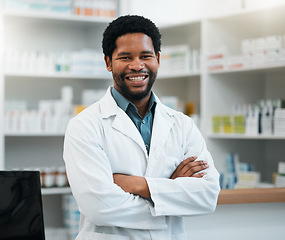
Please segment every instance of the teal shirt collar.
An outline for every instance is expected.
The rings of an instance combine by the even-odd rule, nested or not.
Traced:
[[[130,104],[137,110],[136,106],[131,102],[124,97],[120,92],[115,89],[115,87],[112,87],[111,89],[111,93],[117,104],[122,110],[126,112]],[[152,91],[150,99],[147,114],[150,110],[151,112],[152,107],[156,105],[156,103],[157,103],[154,95]]]

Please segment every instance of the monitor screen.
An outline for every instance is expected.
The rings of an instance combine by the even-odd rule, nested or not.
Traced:
[[[45,240],[44,229],[43,216],[41,192],[40,175],[39,171],[0,171],[0,240]]]

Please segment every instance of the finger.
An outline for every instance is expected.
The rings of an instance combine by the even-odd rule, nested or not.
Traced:
[[[202,172],[200,173],[199,173],[192,175],[192,177],[201,178],[207,174],[206,172]]]
[[[178,177],[183,177],[183,174],[188,170],[191,165],[189,166],[189,164],[194,162],[197,158],[197,156],[193,156],[191,157],[190,157],[182,161],[179,165],[175,170],[171,176],[171,177],[169,178],[174,179]],[[185,166],[187,166],[188,164],[188,167],[185,168]]]
[[[171,176],[171,177],[169,178],[174,179],[180,176],[180,178],[183,174],[185,172],[189,169],[187,167],[186,170],[182,171],[183,167],[184,169],[186,165],[187,166],[190,162],[194,162],[197,157],[191,157],[189,158],[188,158],[182,161],[179,165],[175,170]]]
[[[207,162],[205,161],[199,160],[201,161],[196,161],[187,163],[183,168],[181,171],[181,172],[185,173],[189,171],[189,170],[194,172],[193,173],[193,174],[197,172],[195,169],[200,166],[201,169],[205,169],[209,167]]]
[[[183,168],[187,167],[188,170],[188,168],[190,163],[193,163],[197,158],[197,156],[193,156],[193,157],[188,158],[181,162],[177,168],[178,171],[182,171]]]
[[[197,164],[196,162],[194,166],[192,163],[192,166],[184,173],[185,175],[190,177],[195,174],[199,172],[208,168],[209,167],[207,163],[204,161],[199,161]]]

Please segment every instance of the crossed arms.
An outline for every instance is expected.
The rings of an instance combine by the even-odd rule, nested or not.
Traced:
[[[206,147],[203,139],[197,128],[188,128],[187,138],[183,144],[185,150],[183,154],[187,159],[180,163],[175,169],[173,161],[153,162],[153,170],[143,177],[129,175],[132,171],[125,173],[120,171],[121,158],[117,157],[122,150],[118,143],[116,150],[112,146],[112,151],[106,152],[102,143],[101,125],[86,125],[80,118],[72,120],[66,132],[64,154],[69,181],[76,200],[85,219],[99,226],[114,226],[135,229],[167,229],[166,216],[187,216],[208,213],[215,209],[219,188],[218,181],[219,175],[214,166],[212,158]],[[128,161],[124,161],[125,166],[132,159],[139,159],[143,158],[139,145],[133,145],[134,151],[125,153]],[[159,159],[168,156],[157,152]],[[129,138],[123,138],[124,144],[129,144]],[[112,153],[113,167],[108,157]],[[151,197],[152,203],[143,199]],[[207,169],[206,176],[201,171]],[[196,139],[196,141],[189,141],[189,139]],[[191,156],[199,156],[199,159]],[[129,166],[136,170],[135,166]],[[197,161],[202,159],[206,161]]]
[[[127,175],[116,173],[114,174],[113,175],[114,183],[121,187],[125,192],[128,192],[132,194],[138,195],[144,198],[148,198],[151,197],[151,196],[147,182],[145,178],[143,177],[137,176]],[[201,178],[207,173],[205,172],[201,172],[201,171],[206,169],[209,167],[207,162],[205,161],[194,161],[198,158],[196,157],[190,157],[181,162],[180,164],[173,173],[170,178],[171,179],[175,179],[179,177],[192,177]]]

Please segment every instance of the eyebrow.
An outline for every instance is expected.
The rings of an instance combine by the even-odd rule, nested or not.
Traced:
[[[120,52],[118,55],[118,56],[131,55],[129,52]]]
[[[127,52],[122,52],[118,54],[118,56],[122,56],[131,55],[131,53]],[[155,54],[151,51],[142,51],[141,54]]]
[[[144,52],[140,52],[143,54],[155,54],[151,51],[142,51]]]

